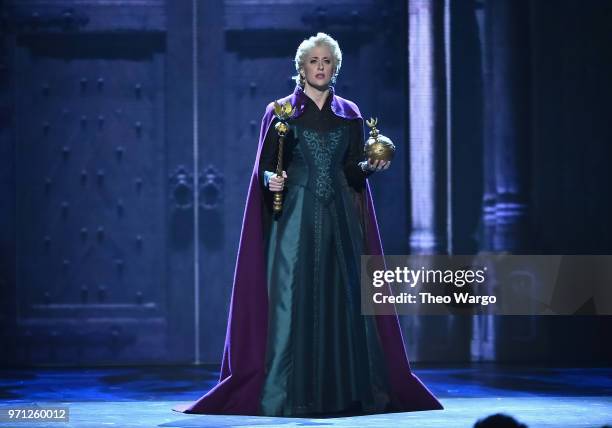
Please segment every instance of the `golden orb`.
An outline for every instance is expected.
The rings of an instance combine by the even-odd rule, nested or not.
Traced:
[[[393,159],[395,152],[395,146],[390,139],[383,135],[379,135],[375,138],[370,137],[367,141],[364,150],[366,158],[376,160],[382,160],[389,161]]]
[[[364,146],[364,151],[366,158],[376,160],[382,160],[389,161],[393,159],[395,152],[395,146],[389,138],[379,133],[378,129],[376,128],[377,120],[372,118],[365,123],[371,128],[370,135]]]

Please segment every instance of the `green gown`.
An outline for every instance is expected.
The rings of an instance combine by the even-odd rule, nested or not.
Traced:
[[[366,176],[356,164],[362,159],[363,135],[361,121],[340,119],[331,112],[329,96],[321,111],[311,99],[303,116],[289,122],[292,131],[285,142],[287,176],[282,213],[272,220],[266,240],[269,316],[266,361],[266,376],[260,400],[261,414],[273,416],[374,413],[384,411],[389,403],[388,381],[374,318],[360,314],[360,260],[364,247],[363,229],[351,193],[363,190]],[[272,130],[265,141],[259,171],[274,170],[276,138]]]

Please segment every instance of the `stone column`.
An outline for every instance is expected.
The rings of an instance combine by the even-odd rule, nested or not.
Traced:
[[[485,99],[484,136],[485,188],[483,204],[484,238],[482,245],[483,250],[519,252],[527,247],[527,221],[529,169],[530,121],[529,4],[527,0],[486,0],[485,7],[484,32],[485,36],[484,89]]]
[[[432,0],[410,0],[409,5],[409,94],[410,136],[410,171],[412,218],[412,228],[410,238],[411,253],[416,254],[438,253],[446,251],[446,229],[447,225],[446,200],[446,98],[444,35],[444,2]]]

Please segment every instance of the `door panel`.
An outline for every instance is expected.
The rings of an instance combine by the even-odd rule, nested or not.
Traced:
[[[257,147],[261,118],[268,103],[289,94],[296,84],[291,78],[295,73],[293,60],[297,46],[305,38],[317,33],[317,5],[304,2],[265,2],[255,5],[251,2],[217,0],[203,3],[198,19],[200,74],[199,98],[202,109],[199,124],[200,171],[209,165],[218,166],[223,180],[223,200],[216,212],[201,213],[202,222],[201,281],[201,324],[202,362],[218,363],[221,357],[236,254],[238,247],[244,204]],[[330,23],[325,30],[337,37],[343,51],[343,66],[337,87],[338,94],[357,102],[364,116],[380,116],[384,132],[397,142],[402,156],[409,154],[403,142],[406,105],[401,72],[405,59],[397,60],[400,42],[388,42],[384,35],[397,34],[402,25],[401,2],[394,2],[385,13],[395,18],[365,20],[374,7],[368,2],[333,2],[324,18]],[[404,253],[407,247],[408,225],[406,199],[396,197],[408,193],[408,184],[405,179],[404,162],[399,161],[390,176],[372,178],[384,243],[395,253]],[[225,16],[225,26],[220,28],[218,17],[222,9]],[[393,180],[393,186],[385,186],[385,180]]]
[[[168,96],[182,92],[176,85],[165,85],[172,70],[167,67],[167,39],[182,35],[164,31],[165,11],[160,1],[152,1],[147,9],[141,3],[119,8],[105,3],[67,2],[21,2],[6,6],[13,36],[7,38],[10,54],[8,59],[15,148],[15,216],[14,249],[16,256],[14,278],[8,284],[6,299],[14,302],[11,316],[3,320],[1,361],[16,364],[79,364],[193,361],[193,235],[176,233],[193,227],[193,207],[177,207],[176,199],[176,166],[193,162],[191,132],[185,139],[167,135],[167,107],[189,110],[189,106],[169,104]],[[180,54],[190,67],[191,55],[188,43]],[[177,80],[191,94],[191,79]],[[190,23],[189,12],[180,17]],[[185,31],[185,24],[174,28]]]

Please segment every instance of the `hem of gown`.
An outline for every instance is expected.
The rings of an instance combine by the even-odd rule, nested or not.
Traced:
[[[351,417],[383,414],[396,413],[404,413],[420,411],[424,411],[443,410],[443,407],[439,407],[418,409],[413,408],[409,409],[399,407],[391,403],[387,404],[384,409],[364,410],[363,409],[360,401],[354,401],[351,405],[343,410],[338,411],[304,412],[293,412],[289,414],[276,415],[274,414],[262,414],[259,416],[286,418],[332,418]]]
[[[417,409],[412,408],[408,409],[400,407],[389,402],[384,409],[380,409],[365,411],[363,410],[360,402],[354,401],[352,405],[340,411],[310,412],[296,412],[289,414],[275,415],[277,414],[265,414],[261,412],[256,414],[236,413],[230,413],[222,411],[217,412],[211,411],[205,412],[189,411],[190,404],[175,405],[172,409],[172,411],[185,414],[216,415],[254,416],[285,418],[331,418],[350,417],[394,413],[404,413],[420,411],[425,411],[444,410],[443,406]]]
[[[363,416],[380,414],[397,413],[404,413],[420,411],[445,410],[438,400],[432,396],[433,401],[412,403],[409,405],[404,405],[394,399],[383,403],[374,404],[370,403],[364,409],[363,401],[356,399],[351,400],[348,404],[345,402],[340,405],[341,410],[331,409],[319,410],[305,409],[303,406],[301,410],[292,409],[291,411],[284,411],[284,413],[266,413],[260,410],[260,416],[277,417],[320,418],[325,418]]]

